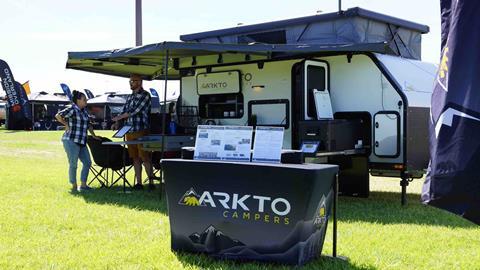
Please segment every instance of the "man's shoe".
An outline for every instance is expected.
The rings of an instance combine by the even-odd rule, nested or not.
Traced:
[[[133,190],[143,190],[143,185],[141,184],[137,184],[139,183],[135,184],[133,187]]]
[[[152,191],[156,189],[156,186],[152,183],[151,182],[148,186],[149,191]]]
[[[93,190],[92,189],[92,188],[88,186],[80,186],[78,189],[79,192],[84,192]]]

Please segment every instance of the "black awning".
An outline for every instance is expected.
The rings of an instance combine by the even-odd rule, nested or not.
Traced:
[[[320,54],[330,52],[370,52],[387,53],[389,49],[386,43],[372,43],[332,45],[272,44],[221,44],[199,43],[173,42],[165,42],[138,47],[103,51],[79,52],[69,52],[66,68],[104,74],[124,77],[128,77],[132,74],[138,74],[148,80],[165,78],[165,63],[168,53],[168,79],[180,79],[180,73],[178,67],[175,63],[182,58],[191,58],[199,56],[226,54],[255,55],[264,57],[266,59],[273,59],[287,56]]]

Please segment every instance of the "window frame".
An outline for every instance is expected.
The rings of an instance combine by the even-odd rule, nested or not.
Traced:
[[[239,119],[244,117],[245,111],[244,97],[242,91],[237,93],[216,94],[204,95],[199,95],[198,100],[199,113],[199,117],[205,119]],[[210,117],[207,115],[201,114],[206,111],[202,109],[204,107],[205,103],[202,103],[201,100],[203,98],[207,98],[213,96],[234,96],[235,94],[237,102],[238,103],[228,103],[224,102],[224,104],[241,104],[241,106],[236,106],[237,110],[235,112],[235,116],[233,117],[230,116],[226,117],[223,114],[219,117]],[[238,102],[238,97],[241,97],[241,103]],[[241,113],[238,112],[241,110]],[[216,104],[219,105],[221,104]]]
[[[258,105],[279,104],[285,104],[285,108],[286,112],[285,116],[285,124],[276,125],[272,124],[271,125],[265,124],[258,124],[254,126],[265,126],[280,127],[284,127],[285,129],[289,129],[290,125],[290,103],[288,99],[270,99],[268,100],[252,100],[248,102],[248,125],[253,127],[253,123],[251,122],[252,110],[252,106],[254,105]]]

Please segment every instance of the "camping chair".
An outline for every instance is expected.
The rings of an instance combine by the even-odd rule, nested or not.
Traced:
[[[89,184],[96,180],[104,187],[112,186],[122,179],[123,179],[126,184],[131,187],[131,185],[126,178],[126,174],[132,167],[133,163],[132,159],[128,155],[127,150],[123,147],[119,145],[104,145],[103,142],[112,141],[109,139],[100,136],[101,140],[95,140],[92,136],[88,136],[87,143],[92,155],[95,165],[100,168],[91,167],[91,171],[94,176]],[[124,162],[122,157],[126,157]],[[109,170],[111,170],[111,174],[109,174]],[[123,169],[125,165],[125,172]]]
[[[158,180],[161,186],[163,183],[162,179],[161,164],[161,152],[155,151],[153,152],[152,153],[151,161],[152,167],[152,175],[153,181]],[[172,158],[180,158],[181,156],[181,152],[173,151],[166,151],[165,150],[163,159]],[[148,177],[144,182],[145,184],[148,180]]]
[[[159,181],[160,193],[160,200],[162,197],[162,193],[164,192],[163,179],[163,175],[161,163],[161,157],[162,153],[157,151],[153,151],[151,156],[152,174],[152,180],[155,181]],[[173,151],[165,151],[164,154],[163,158],[165,159],[170,158],[177,158],[181,157],[181,152]],[[144,181],[144,183],[148,182],[149,178],[147,177]]]
[[[163,189],[163,177],[162,166],[161,162],[162,152],[155,151],[153,152],[152,153],[152,177],[153,181],[158,181],[160,185],[160,198],[162,197]],[[163,158],[180,158],[181,156],[182,151],[176,152],[178,151],[167,151],[163,152]],[[144,183],[148,182],[148,178],[146,178],[144,182]]]

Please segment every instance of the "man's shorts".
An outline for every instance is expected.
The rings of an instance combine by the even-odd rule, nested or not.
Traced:
[[[129,156],[133,159],[140,157],[143,161],[150,161],[150,152],[144,151],[143,149],[143,145],[141,144],[136,144],[134,145],[128,145],[128,150]],[[128,133],[126,135],[126,140],[129,141],[135,140],[148,134],[147,130],[142,130],[144,131],[139,131]]]

